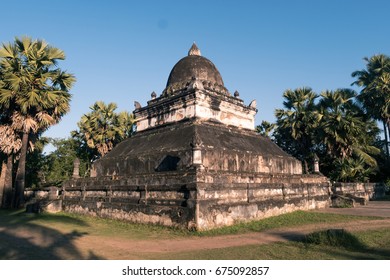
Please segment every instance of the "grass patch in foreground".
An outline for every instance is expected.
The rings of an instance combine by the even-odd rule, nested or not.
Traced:
[[[375,201],[390,201],[390,195],[386,195],[383,197],[375,199]]]
[[[266,230],[279,228],[300,226],[309,224],[346,222],[360,220],[369,220],[384,219],[380,217],[357,216],[315,212],[301,211],[296,211],[294,212],[272,217],[261,220],[244,223],[240,223],[230,226],[194,233],[200,236],[210,236],[232,234],[239,234],[251,232],[260,232]]]
[[[260,232],[265,230],[286,227],[292,227],[310,224],[323,223],[332,223],[345,222],[357,220],[361,220],[384,219],[377,217],[366,217],[313,212],[299,211],[278,216],[262,219],[264,220],[236,224],[231,226],[200,232],[191,231],[154,225],[136,224],[123,221],[102,218],[84,215],[60,212],[61,213],[55,213],[27,214],[20,210],[14,211],[0,210],[0,225],[7,226],[33,225],[51,228],[63,232],[67,232],[73,230],[84,232],[89,235],[111,237],[117,237],[129,239],[166,239],[190,236],[212,236],[232,234],[239,234],[251,232]]]
[[[57,213],[51,213],[29,214],[25,213],[24,210],[0,210],[0,227],[3,226],[10,228],[15,227],[39,227],[43,229],[53,229],[60,232],[78,231],[89,235],[107,237],[117,237],[129,239],[147,239],[170,238],[177,236],[183,236],[187,234],[187,231],[180,230],[161,226],[148,225],[131,223],[117,220],[109,219],[77,214],[61,212]]]
[[[311,233],[305,236],[303,243],[310,245],[314,244],[315,245],[319,245],[335,247],[343,247],[347,249],[365,249],[366,247],[356,236],[343,229],[329,229],[327,230],[319,231]]]
[[[280,242],[263,245],[250,245],[217,249],[203,250],[177,253],[145,255],[145,258],[154,259],[184,259],[207,260],[221,259],[232,260],[257,260],[330,260],[334,259],[339,260],[390,260],[390,227],[378,230],[373,230],[353,233],[345,232],[337,237],[326,237],[327,233],[321,232],[310,234],[312,238],[317,236],[319,239],[308,241],[308,240],[284,242]]]

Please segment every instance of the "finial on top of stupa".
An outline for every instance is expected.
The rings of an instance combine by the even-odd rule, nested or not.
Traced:
[[[191,47],[189,51],[188,50],[188,55],[190,56],[192,55],[201,56],[201,53],[199,49],[195,43],[196,42],[194,42]]]

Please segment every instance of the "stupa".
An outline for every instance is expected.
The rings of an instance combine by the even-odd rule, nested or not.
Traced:
[[[160,96],[153,92],[150,99],[144,107],[135,101],[136,134],[123,141],[104,157],[95,162],[93,176],[89,178],[76,178],[64,183],[62,193],[62,206],[65,211],[83,213],[137,222],[166,225],[198,230],[205,230],[250,220],[256,220],[293,211],[327,207],[330,201],[328,179],[320,174],[302,174],[302,166],[300,161],[287,154],[268,138],[258,135],[255,131],[256,100],[245,105],[237,90],[233,95],[225,88],[223,80],[216,66],[208,59],[202,56],[200,51],[194,43],[185,57],[178,61],[171,71],[165,88]]]

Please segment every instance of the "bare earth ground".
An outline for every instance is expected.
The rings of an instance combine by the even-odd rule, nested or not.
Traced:
[[[58,235],[51,235],[39,230],[39,227],[35,230],[19,227],[15,229],[0,227],[0,234],[3,234],[5,238],[10,238],[9,243],[14,241],[11,237],[17,236],[18,240],[28,240],[28,244],[34,244],[48,251],[53,250],[52,254],[44,258],[85,259],[95,258],[112,259],[145,259],[149,255],[161,253],[180,252],[209,249],[213,249],[249,245],[256,245],[295,240],[302,238],[306,234],[312,232],[329,228],[329,224],[316,224],[290,228],[282,228],[255,233],[209,237],[180,237],[173,239],[139,240],[135,240],[116,237],[106,237],[90,235],[84,235],[81,233],[68,233],[64,239],[67,243],[61,244],[62,240]],[[355,208],[339,209],[332,208],[328,209],[314,210],[320,212],[370,216],[377,216],[389,218],[382,220],[371,220],[353,221],[346,223],[331,224],[331,228],[336,229],[344,229],[350,232],[384,228],[390,228],[390,201],[385,202],[371,202],[366,206],[359,206]],[[25,256],[12,255],[12,252],[8,252],[9,258],[25,259],[29,259],[28,254]],[[23,246],[23,244],[16,244],[16,246]]]

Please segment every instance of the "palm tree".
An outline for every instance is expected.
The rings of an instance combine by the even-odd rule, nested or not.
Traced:
[[[118,115],[118,120],[119,126],[122,131],[122,139],[124,139],[130,137],[134,132],[134,120],[135,122],[134,116],[133,114],[126,111],[120,111]]]
[[[355,174],[350,172],[348,176],[344,174],[346,170],[352,169],[340,168],[338,170],[339,179],[351,178],[352,176],[359,177],[356,172],[363,170],[364,168],[369,169],[376,168],[377,164],[375,159],[372,156],[380,153],[379,149],[374,146],[373,143],[378,132],[377,126],[371,119],[364,117],[364,113],[361,108],[354,103],[354,99],[357,93],[349,89],[341,89],[334,91],[326,91],[321,94],[322,98],[318,105],[321,122],[317,130],[318,141],[322,141],[326,147],[328,155],[340,166],[344,163],[349,166],[359,163],[364,163],[360,169],[354,166]],[[332,171],[333,177],[337,177],[335,170]]]
[[[302,160],[304,164],[305,172],[308,172],[308,163],[307,163],[311,156],[313,147],[314,131],[318,124],[318,116],[316,109],[315,101],[319,96],[311,90],[313,89],[306,87],[298,88],[294,90],[286,90],[283,95],[284,99],[283,105],[287,109],[277,109],[275,113],[277,120],[277,129],[276,134],[285,135],[289,135],[295,142],[296,152],[295,156]],[[277,136],[275,140],[279,140]]]
[[[102,157],[110,151],[117,143],[130,136],[133,122],[133,115],[127,112],[116,113],[117,105],[114,103],[105,104],[103,101],[99,101],[90,107],[91,112],[83,116],[78,124],[79,128],[79,132],[73,132],[74,137],[78,136],[84,139],[88,146],[88,147],[97,151],[97,156]]]
[[[59,60],[65,59],[65,55],[63,51],[49,45],[43,40],[33,40],[27,36],[20,39],[16,38],[14,43],[3,44],[0,50],[0,65],[3,74],[2,79],[4,84],[0,89],[0,108],[12,113],[15,119],[14,124],[17,131],[21,133],[22,137],[22,144],[16,178],[14,207],[18,207],[23,204],[24,197],[26,157],[29,140],[33,135],[38,135],[54,124],[58,123],[63,115],[69,111],[69,105],[71,97],[69,90],[75,81],[74,76],[61,70],[57,65]]]
[[[21,141],[20,134],[15,131],[14,114],[9,110],[0,107],[1,108],[0,115],[0,153],[1,159],[0,190],[0,207],[4,208],[8,208],[12,206],[12,201],[13,175],[13,167],[15,155],[20,152],[21,145]],[[0,67],[0,90],[5,88],[4,73]]]
[[[363,58],[366,62],[366,69],[353,72],[352,77],[358,78],[353,84],[363,87],[358,98],[364,106],[368,114],[374,118],[374,119],[382,121],[384,129],[385,141],[385,147],[388,158],[390,157],[388,135],[390,135],[390,110],[389,112],[390,102],[390,57],[382,54],[375,55],[370,58]]]
[[[354,140],[352,136],[357,134],[358,127],[360,128],[362,121],[354,112],[354,105],[351,100],[355,97],[355,93],[351,90],[344,89],[346,90],[326,91],[321,94],[322,98],[319,103],[319,110],[321,114],[320,138],[326,144],[329,155],[330,153],[335,159],[340,157],[343,159],[352,154],[351,143]],[[355,125],[359,122],[359,126]]]
[[[390,116],[390,72],[382,73],[382,74],[374,85],[376,90],[380,92],[382,92],[384,98],[383,99],[384,102],[383,105],[382,115],[386,118],[386,123],[389,130],[389,135],[390,133],[390,122],[389,124]]]
[[[334,180],[345,182],[367,182],[372,174],[376,171],[374,167],[367,167],[363,159],[361,158],[347,158],[345,159],[338,159],[334,161],[333,168],[330,173],[330,177]]]
[[[2,162],[1,170],[0,183],[0,207],[7,208],[11,207],[12,201],[12,174],[14,158],[14,154],[19,153],[21,146],[21,140],[19,136],[11,126],[7,125],[0,125],[0,154],[4,154],[5,158]]]
[[[263,120],[260,125],[256,126],[256,132],[265,137],[271,138],[271,132],[275,129],[276,125],[276,124],[268,122],[268,121]]]

